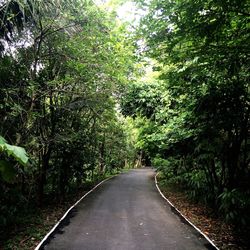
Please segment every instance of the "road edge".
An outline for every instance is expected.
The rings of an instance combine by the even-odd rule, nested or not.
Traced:
[[[39,250],[43,245],[46,241],[52,234],[57,228],[60,224],[66,217],[73,208],[79,203],[88,195],[92,192],[99,186],[105,182],[117,176],[118,175],[113,175],[115,176],[111,176],[105,179],[100,182],[85,194],[69,208],[56,224],[54,226],[44,237],[36,247],[34,250]]]
[[[157,176],[159,173],[160,172],[156,173],[154,178],[155,180],[155,185],[158,191],[162,197],[164,199],[168,202],[172,209],[174,209],[175,212],[182,218],[192,227],[208,241],[216,250],[220,250],[210,238],[206,235],[197,227],[190,221],[175,207],[164,195],[161,191],[158,185]]]

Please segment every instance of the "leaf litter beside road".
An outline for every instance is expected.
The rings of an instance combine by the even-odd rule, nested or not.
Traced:
[[[162,192],[169,201],[189,220],[213,241],[220,250],[247,250],[249,242],[246,242],[246,239],[241,238],[240,236],[236,234],[233,226],[226,223],[215,214],[212,209],[200,203],[197,203],[191,200],[184,191],[181,191],[180,189],[170,185],[161,185],[161,182],[158,182],[159,186]]]

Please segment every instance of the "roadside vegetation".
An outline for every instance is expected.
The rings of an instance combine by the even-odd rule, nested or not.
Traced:
[[[73,194],[83,189],[88,191],[90,186],[121,168],[130,166],[133,162],[135,157],[134,148],[129,139],[129,133],[126,129],[126,122],[117,112],[116,104],[120,92],[128,82],[133,70],[133,48],[129,36],[125,34],[126,27],[115,18],[115,14],[105,12],[91,1],[70,1],[66,0],[50,1],[1,1],[0,18],[0,115],[1,119],[0,128],[0,241],[2,246],[6,241],[29,223],[36,225],[40,217],[39,213],[48,207],[54,206],[58,209],[57,203],[62,204]]]
[[[101,4],[97,1],[72,0],[2,0],[0,4],[0,212],[0,245],[14,249],[11,240],[14,232],[21,230],[23,224],[33,222],[45,211],[51,215],[51,207],[56,203],[64,208],[55,217],[60,218],[59,214],[75,199],[104,177],[126,167],[154,166],[161,172],[161,188],[182,190],[194,203],[204,205],[213,215],[229,225],[237,234],[248,235],[250,231],[250,183],[249,124],[250,101],[249,96],[249,68],[250,10],[249,1],[184,0],[180,1],[160,0],[138,0],[130,5],[134,20],[122,20],[117,17],[117,10],[129,1],[115,0]],[[47,227],[39,237],[32,237],[26,233],[21,241],[28,242],[33,238],[35,242],[43,236]]]
[[[249,236],[250,216],[249,217],[250,202],[249,114],[250,110],[249,87],[249,1],[215,1],[211,0],[201,1],[186,0],[180,1],[157,0],[147,1],[141,0],[138,4],[146,11],[137,33],[138,39],[142,39],[144,60],[148,73],[147,82],[143,76],[138,82],[130,84],[123,96],[122,103],[122,110],[123,114],[134,118],[134,124],[139,130],[137,145],[148,164],[155,166],[161,173],[161,184],[167,186],[173,186],[184,191],[188,197],[197,203],[201,202],[211,209],[220,218],[233,226],[235,231]]]

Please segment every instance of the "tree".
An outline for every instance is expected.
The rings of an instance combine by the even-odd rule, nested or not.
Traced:
[[[145,55],[157,61],[156,70],[160,72],[160,78],[165,86],[165,90],[160,86],[155,86],[157,92],[159,88],[160,95],[158,100],[147,91],[145,96],[139,84],[129,90],[125,103],[124,110],[130,108],[130,115],[135,116],[139,114],[148,117],[157,129],[153,137],[158,146],[156,150],[148,151],[151,158],[156,156],[169,160],[165,167],[165,173],[171,172],[170,168],[174,168],[172,179],[177,175],[176,181],[189,188],[193,197],[203,199],[217,208],[221,207],[220,212],[224,213],[227,219],[239,222],[239,213],[246,221],[247,216],[245,212],[249,204],[249,179],[249,150],[247,145],[249,140],[249,92],[248,87],[249,49],[246,42],[249,38],[248,26],[249,22],[249,14],[244,10],[249,10],[249,3],[245,1],[219,1],[170,1],[154,0],[149,2],[144,0],[139,3],[147,12],[141,23],[138,33],[145,44]],[[236,208],[233,196],[234,191],[238,194],[237,202],[241,205]],[[168,97],[168,101],[161,106],[159,100],[163,100],[164,92]],[[230,195],[230,202],[223,199],[225,193]],[[151,132],[143,137],[152,138]],[[248,193],[248,197],[243,196],[244,192]],[[149,95],[149,98],[140,98]]]
[[[106,15],[91,1],[75,1],[62,0],[58,1],[15,1],[22,16],[20,20],[20,31],[16,24],[12,9],[8,7],[14,1],[5,1],[2,10],[6,15],[1,16],[2,26],[11,21],[11,30],[4,30],[6,36],[0,36],[11,44],[5,47],[0,59],[0,114],[2,122],[0,126],[1,134],[12,144],[25,147],[29,155],[30,161],[29,168],[20,168],[20,173],[11,185],[1,178],[1,204],[0,209],[5,218],[3,224],[6,230],[16,223],[15,218],[26,212],[30,206],[46,206],[49,196],[53,195],[61,202],[68,194],[91,181],[96,181],[107,173],[124,166],[125,159],[133,161],[133,153],[129,147],[127,139],[128,135],[118,117],[117,100],[133,69],[133,46],[129,37],[123,31],[127,28],[122,24],[118,25],[111,14]],[[10,18],[4,19],[7,14]],[[30,16],[27,20],[23,17]]]

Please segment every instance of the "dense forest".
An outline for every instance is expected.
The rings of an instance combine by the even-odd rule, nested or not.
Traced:
[[[133,14],[131,21],[118,18],[117,9],[128,1],[105,1],[101,4],[90,0],[2,0],[0,4],[0,210],[0,230],[3,240],[7,231],[18,225],[20,218],[36,207],[45,207],[50,199],[62,202],[66,196],[79,188],[95,182],[124,167],[154,166],[160,173],[163,185],[179,185],[195,202],[201,202],[212,208],[217,215],[240,230],[250,228],[250,190],[249,119],[250,105],[249,89],[250,23],[250,5],[248,0],[177,0],[139,0],[131,5]]]
[[[146,158],[151,160],[152,165],[156,166],[161,170],[166,181],[178,183],[188,190],[193,198],[203,200],[224,215],[226,220],[241,224],[249,224],[250,195],[249,120],[249,27],[249,1],[195,1],[191,0],[177,1],[154,0],[149,3],[143,1],[142,6],[147,14],[142,19],[138,37],[143,39],[144,47],[143,52],[151,61],[151,66],[158,77],[154,77],[146,85],[143,81],[130,84],[127,91],[122,100],[122,112],[126,115],[135,117],[139,128],[138,144]]]
[[[116,111],[116,103],[121,91],[128,80],[132,76],[133,64],[133,46],[124,32],[125,26],[114,19],[114,14],[107,15],[91,1],[70,1],[66,0],[54,1],[21,1],[6,1],[2,4],[0,13],[1,23],[0,93],[1,134],[0,141],[1,158],[0,167],[1,178],[0,187],[0,198],[1,202],[0,213],[1,236],[5,236],[8,227],[12,227],[25,213],[30,212],[29,208],[36,206],[45,206],[49,199],[63,200],[66,194],[89,182],[97,180],[106,173],[129,164],[134,160],[134,150],[126,130],[126,124]]]

